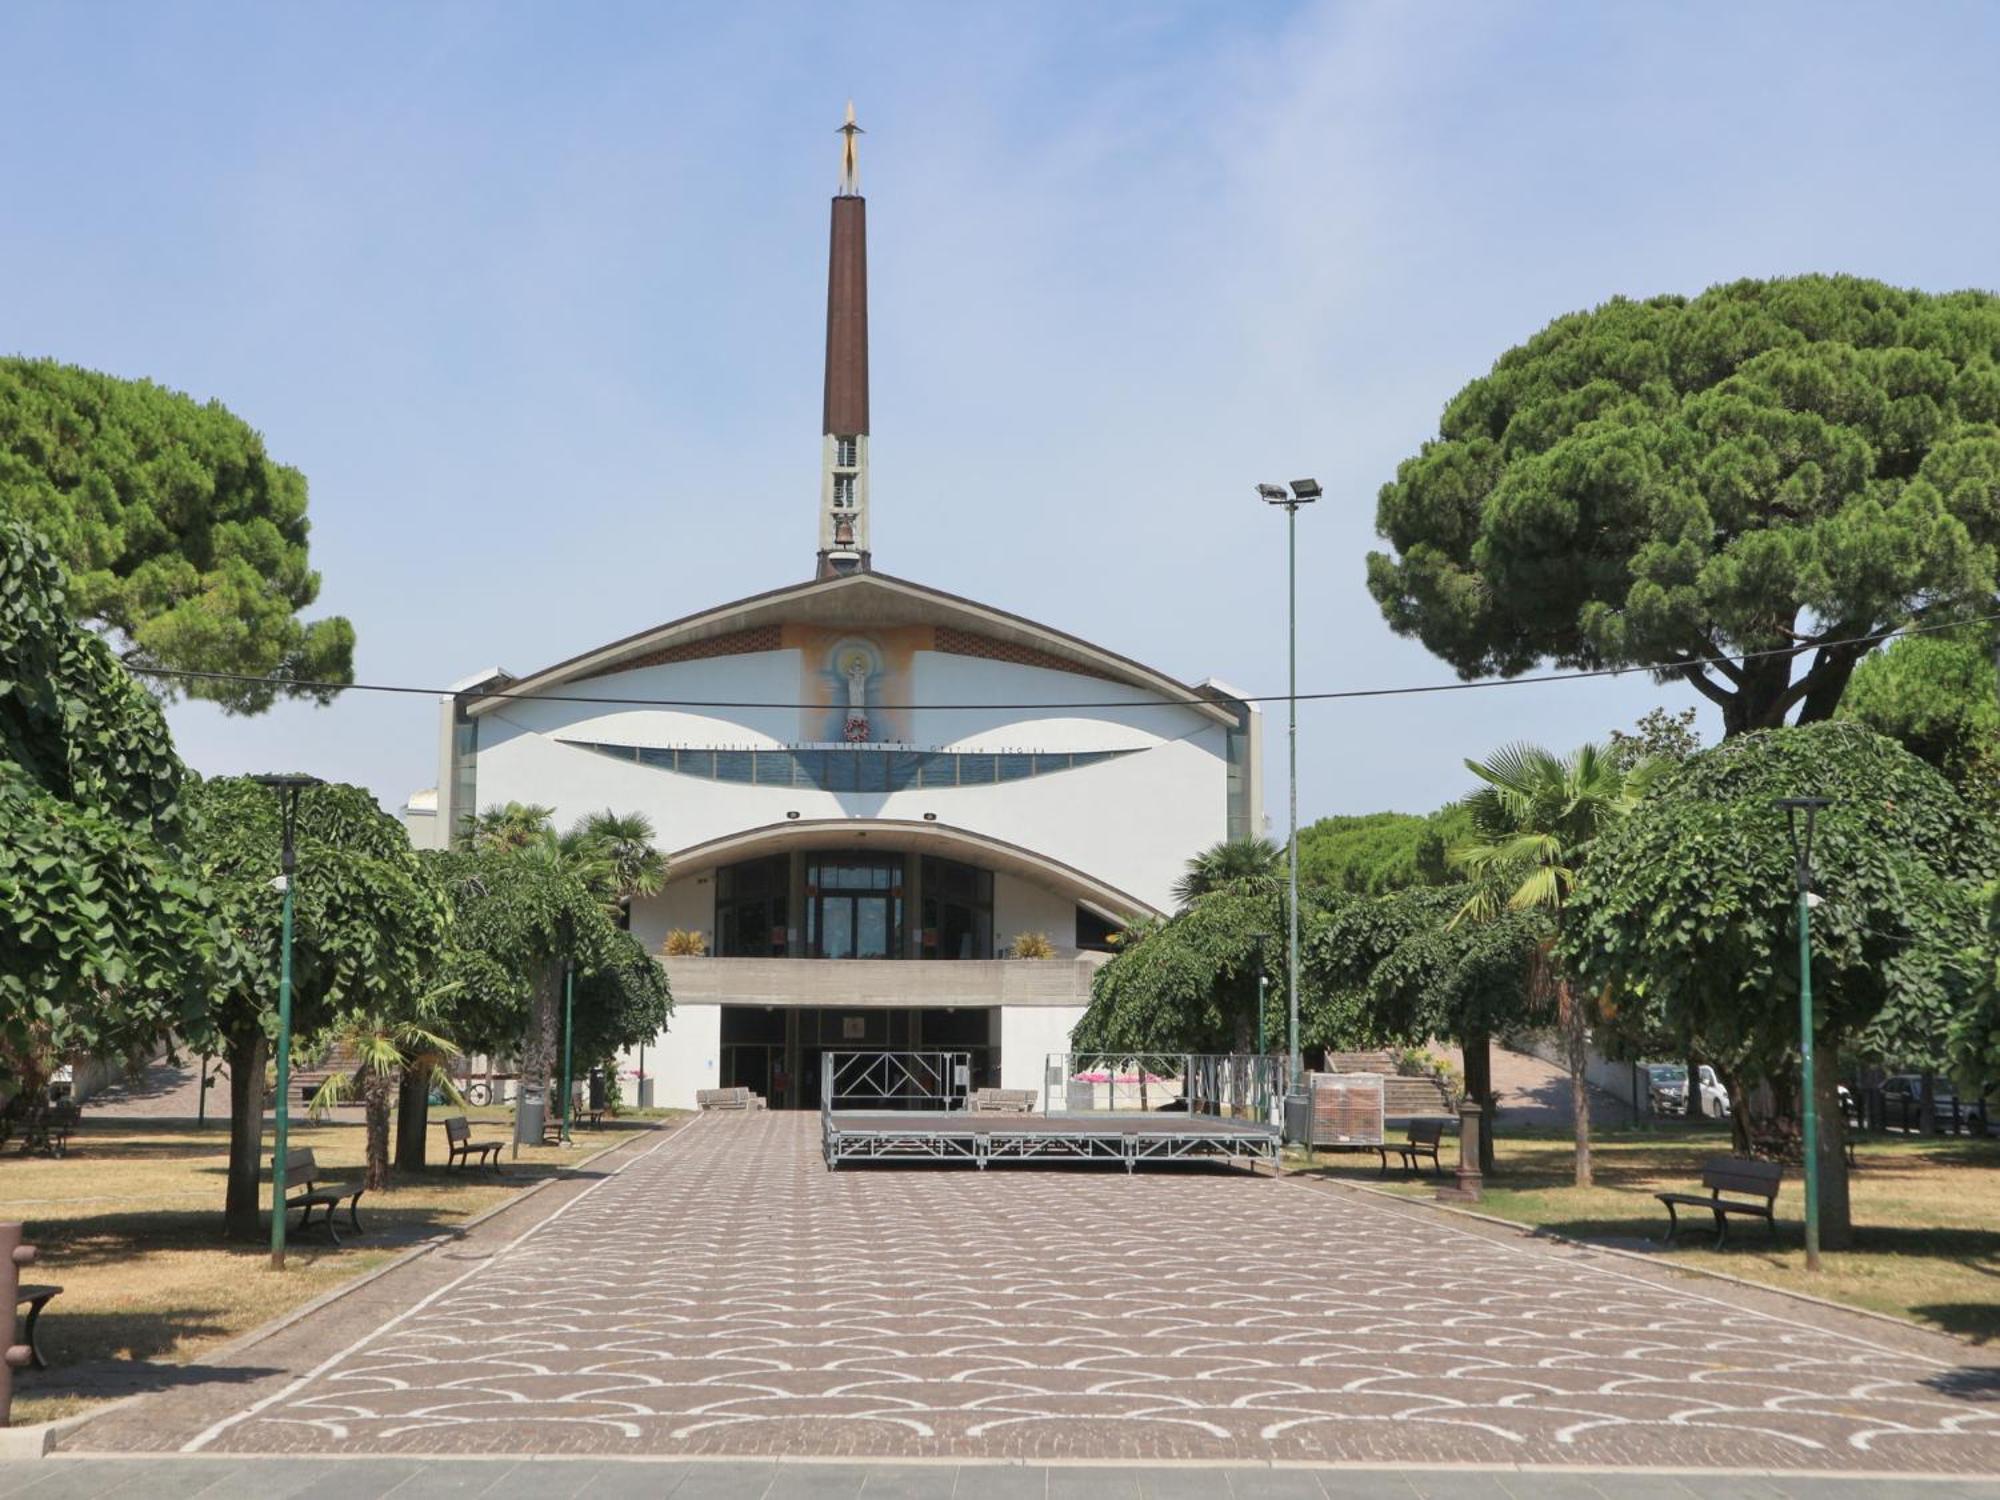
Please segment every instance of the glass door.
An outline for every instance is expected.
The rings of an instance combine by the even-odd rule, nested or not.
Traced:
[[[837,959],[883,959],[901,956],[903,920],[902,857],[893,855],[869,857],[813,856],[807,867],[807,950],[813,957]]]

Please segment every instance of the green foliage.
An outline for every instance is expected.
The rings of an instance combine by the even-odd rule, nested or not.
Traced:
[[[1557,922],[1576,880],[1577,870],[1596,838],[1635,806],[1665,767],[1665,762],[1642,761],[1625,771],[1607,748],[1588,743],[1562,759],[1537,745],[1517,744],[1503,747],[1486,762],[1467,760],[1466,767],[1485,784],[1464,800],[1471,833],[1447,851],[1447,860],[1473,883],[1463,908],[1467,916],[1486,919],[1501,909],[1549,911]]]
[[[1413,886],[1444,884],[1459,878],[1445,866],[1444,849],[1464,836],[1469,828],[1469,817],[1457,803],[1425,816],[1391,812],[1322,818],[1299,832],[1301,882],[1341,892],[1376,895]]]
[[[408,1004],[429,986],[445,937],[449,911],[399,824],[361,787],[331,783],[306,789],[299,801],[296,847],[293,1006],[295,1035],[304,1036],[327,1024],[338,1010]],[[282,894],[274,886],[281,865],[282,821],[278,795],[248,777],[228,777],[202,782],[193,799],[201,823],[196,852],[212,906],[231,939],[220,949],[223,971],[212,992],[207,1035],[191,1034],[188,1040],[215,1051],[255,1027],[275,1036],[275,1004],[279,979]]]
[[[1981,1093],[2000,1075],[2000,882],[1995,882],[1983,894],[1983,917],[1975,945],[1963,956],[1969,981],[1970,1003],[1954,1023],[1949,1040],[1951,1066],[1955,1076]]]
[[[1189,860],[1184,875],[1174,884],[1173,893],[1178,904],[1184,908],[1203,895],[1241,883],[1267,886],[1281,880],[1286,868],[1285,852],[1265,837],[1253,836],[1218,842]]]
[[[1459,393],[1444,412],[1440,437],[1404,463],[1379,498],[1378,529],[1397,551],[1369,558],[1369,584],[1394,630],[1417,637],[1466,676],[1519,674],[1546,659],[1576,667],[1664,664],[1723,707],[1726,734],[1778,725],[1796,707],[1803,722],[1830,717],[1865,647],[1824,644],[1890,628],[1927,609],[1992,599],[2000,527],[2000,299],[1976,291],[1934,296],[1851,278],[1810,277],[1719,286],[1698,297],[1623,301],[1560,318]],[[1772,649],[1796,652],[1736,666],[1700,667],[1694,659]]]
[[[198,1006],[203,968],[213,948],[211,925],[182,855],[187,832],[181,767],[155,702],[121,669],[107,648],[69,614],[60,566],[23,525],[0,518],[0,1075],[35,1076],[54,1058],[85,1050],[110,1055],[151,1044]]]
[[[307,564],[306,482],[298,471],[271,461],[258,434],[216,402],[204,404],[146,381],[123,380],[46,360],[0,358],[0,507],[38,530],[70,570],[74,616],[118,635],[135,664],[329,682],[351,681],[354,634],[344,618],[303,623],[296,614],[315,600],[321,580]],[[257,683],[191,683],[184,690],[238,713],[268,708],[279,690]]]
[[[1656,760],[1678,763],[1701,749],[1701,737],[1695,726],[1698,712],[1692,707],[1673,713],[1664,708],[1654,708],[1638,719],[1634,731],[1611,730],[1609,737],[1609,749],[1618,766],[1627,770],[1644,761]]]
[[[1227,1052],[1252,1049],[1255,1043],[1258,963],[1262,953],[1271,977],[1268,1040],[1281,1047],[1284,1034],[1283,933],[1287,930],[1282,889],[1240,882],[1200,895],[1178,914],[1128,941],[1094,976],[1091,1003],[1072,1034],[1072,1045],[1083,1051]],[[1320,915],[1301,903],[1302,943]]]
[[[1812,860],[1822,904],[1812,914],[1815,1008],[1827,1044],[1849,1043],[1878,1058],[1912,1061],[1936,1055],[1960,1005],[1959,953],[1975,943],[1976,889],[1996,868],[1994,836],[1943,778],[1900,746],[1854,723],[1838,722],[1743,735],[1699,754],[1671,772],[1632,814],[1600,838],[1569,909],[1563,953],[1576,972],[1607,991],[1617,1009],[1644,1007],[1650,1024],[1693,1042],[1705,1057],[1742,1060],[1756,1073],[1777,1074],[1797,1042],[1798,984],[1792,853],[1776,798],[1814,795],[1835,799],[1820,813]]]
[[[1432,1037],[1467,1038],[1543,1021],[1545,1004],[1532,980],[1534,955],[1550,929],[1541,912],[1502,910],[1487,921],[1457,921],[1465,900],[1462,888],[1414,888],[1384,896],[1335,905],[1317,932],[1306,966],[1312,993],[1326,1009],[1315,1031],[1345,1032],[1346,1044],[1414,1045]]]
[[[576,1012],[578,1056],[595,1058],[658,1035],[672,1008],[663,970],[630,934],[616,927],[602,898],[547,839],[518,845],[490,841],[468,850],[428,852],[421,856],[454,914],[448,972],[459,990],[453,1006],[452,1035],[464,1045],[478,1051],[517,1050],[528,1040],[533,998],[568,952],[573,957],[578,977]]]
[[[1990,816],[2000,815],[2000,695],[1996,695],[1995,628],[1990,622],[1983,626],[1898,639],[1859,666],[1842,707],[1842,714],[1896,740],[1951,779],[1970,800]]]

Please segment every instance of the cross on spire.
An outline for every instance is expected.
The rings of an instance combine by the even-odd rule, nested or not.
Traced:
[[[858,135],[866,132],[856,122],[854,107],[851,100],[847,103],[844,123],[836,132],[843,135],[841,179],[839,193],[843,196],[858,196]]]

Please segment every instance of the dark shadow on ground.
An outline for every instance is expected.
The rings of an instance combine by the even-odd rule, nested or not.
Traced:
[[[220,1337],[228,1331],[209,1310],[196,1307],[63,1313],[60,1298],[52,1303],[38,1326],[38,1341],[52,1368],[45,1370],[22,1370],[14,1378],[17,1398],[109,1398],[194,1384],[242,1383],[276,1372],[264,1367],[184,1365],[155,1360],[183,1340]]]
[[[1981,1402],[2000,1402],[2000,1366],[1962,1366],[1924,1378],[1920,1383],[1945,1395]]]

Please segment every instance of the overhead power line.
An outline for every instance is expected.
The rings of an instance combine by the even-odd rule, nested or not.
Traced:
[[[2000,611],[1841,639],[1807,642],[1793,646],[1661,663],[1576,670],[1458,682],[1236,696],[1230,700],[1251,703],[1318,702],[1427,695],[1579,681],[1644,673],[1683,673],[1693,668],[1740,664],[1769,657],[1792,657],[1824,649],[1877,644],[1902,637],[1941,633],[2000,620]],[[455,696],[453,689],[396,684],[299,680],[272,676],[131,665],[134,674],[159,678],[265,686],[287,692],[365,692],[438,698]],[[823,703],[566,694],[537,691],[515,692],[502,688],[464,693],[479,700],[514,700],[608,706],[762,710],[808,710],[828,707]],[[994,701],[892,704],[902,711],[958,711],[1156,708],[1214,706],[1215,699],[1200,694],[1181,697],[1054,702],[1012,702]]]

